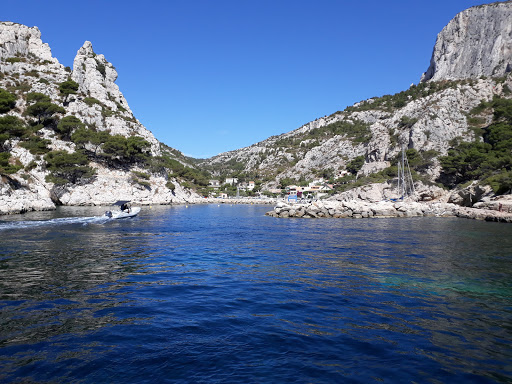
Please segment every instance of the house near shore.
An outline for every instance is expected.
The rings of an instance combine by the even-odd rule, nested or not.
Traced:
[[[288,200],[295,200],[302,197],[314,195],[318,198],[327,195],[327,192],[333,189],[333,185],[325,183],[322,179],[311,182],[308,186],[303,186],[291,185],[286,187],[286,192],[288,196]]]
[[[288,195],[293,195],[297,194],[297,192],[301,187],[295,185],[285,186],[285,190]]]
[[[220,188],[220,184],[219,180],[218,180],[213,179],[209,180],[209,187],[216,189],[219,189]]]
[[[226,178],[225,180],[225,184],[235,185],[238,184],[238,178]]]

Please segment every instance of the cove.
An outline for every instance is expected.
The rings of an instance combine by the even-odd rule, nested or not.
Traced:
[[[437,382],[509,382],[512,378],[512,327],[512,229],[510,225],[453,218],[420,217],[414,218],[286,220],[265,216],[268,205],[145,206],[137,218],[104,222],[69,218],[92,218],[103,213],[101,208],[66,207],[55,211],[0,218],[0,382],[25,382],[227,383]],[[29,227],[18,224],[28,221],[39,222]]]

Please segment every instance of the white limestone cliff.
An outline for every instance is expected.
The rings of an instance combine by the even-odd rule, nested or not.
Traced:
[[[398,154],[403,147],[426,151],[435,150],[441,155],[445,155],[450,147],[450,140],[457,138],[473,141],[474,135],[468,122],[467,113],[483,100],[489,101],[496,95],[503,95],[504,89],[512,88],[512,76],[508,76],[507,80],[503,82],[492,79],[480,79],[464,83],[454,82],[452,86],[428,96],[409,101],[406,105],[391,112],[380,110],[368,110],[349,112],[340,112],[311,122],[291,132],[269,138],[252,146],[221,154],[205,161],[205,165],[213,165],[228,164],[235,161],[244,164],[244,171],[262,173],[283,167],[277,176],[278,180],[285,177],[311,179],[314,175],[315,170],[329,168],[337,172],[345,169],[346,163],[357,156],[364,156],[366,161],[360,174],[373,173],[389,166],[389,160]],[[310,131],[340,121],[353,121],[358,120],[368,124],[372,136],[367,143],[358,143],[343,135],[337,135],[331,138],[319,139],[318,145],[308,149],[311,139],[304,139]],[[429,172],[433,180],[439,175],[440,171],[439,163],[435,162]],[[414,123],[409,126],[401,126],[402,118],[414,119]],[[281,142],[296,142],[294,151]]]
[[[204,166],[221,167],[231,164],[242,164],[245,172],[274,176],[278,169],[276,178],[313,179],[317,170],[332,169],[335,173],[344,170],[348,162],[358,156],[365,156],[365,163],[359,174],[364,175],[376,172],[389,166],[389,160],[396,156],[402,148],[413,148],[419,151],[437,151],[438,155],[445,155],[450,147],[450,141],[456,137],[471,142],[475,137],[468,120],[468,112],[483,100],[488,101],[495,96],[508,97],[507,93],[512,87],[512,0],[470,8],[458,14],[439,34],[435,47],[430,68],[423,77],[423,93],[416,97],[408,96],[403,105],[371,108],[376,98],[357,103],[347,111],[339,112],[315,120],[291,132],[272,137],[248,147],[221,154],[203,162]],[[336,122],[360,120],[369,125],[371,136],[369,140],[362,143],[344,135],[311,138],[310,132]],[[440,174],[439,162],[436,157],[427,172],[433,182]],[[278,183],[271,181],[264,186],[275,187]],[[413,122],[407,125],[401,124],[404,118]],[[434,89],[436,81],[442,81],[441,85]]]
[[[116,84],[117,73],[113,65],[107,61],[103,55],[95,55],[90,42],[86,41],[78,51],[74,61],[74,68],[72,72],[53,57],[49,45],[41,41],[41,33],[38,28],[7,22],[0,22],[0,88],[7,89],[16,94],[18,100],[15,108],[7,114],[25,119],[23,113],[27,106],[23,95],[30,92],[39,92],[49,96],[53,102],[64,107],[66,112],[61,118],[67,115],[75,115],[87,125],[127,137],[139,136],[150,142],[152,156],[161,155],[160,143],[134,116],[126,100]],[[40,156],[33,155],[26,149],[19,146],[19,140],[11,140],[9,144],[12,161],[23,165],[34,164],[36,165],[11,175],[0,176],[0,214],[19,213],[34,210],[55,209],[55,203],[67,205],[107,205],[118,199],[126,199],[141,204],[159,204],[184,203],[198,196],[181,186],[177,179],[160,175],[150,175],[146,185],[137,182],[132,171],[141,169],[112,169],[94,162],[89,165],[96,170],[96,176],[90,183],[57,187],[44,180],[48,173]],[[64,150],[71,153],[76,150],[74,143],[58,139],[52,129],[39,129],[39,134],[50,141],[50,150]],[[65,100],[59,92],[59,83],[71,78],[79,84],[78,92]],[[174,192],[165,186],[169,180],[176,186]]]
[[[100,104],[89,105],[79,98],[69,105],[69,110],[88,124],[93,124],[100,130],[109,130],[111,134],[120,134],[125,136],[138,135],[151,143],[152,154],[156,156],[160,155],[159,143],[151,132],[144,127],[134,116],[124,96],[115,82],[118,76],[117,72],[112,64],[105,59],[104,55],[94,53],[91,41],[86,41],[78,51],[73,64],[73,70],[71,78],[79,84],[79,93],[98,100]],[[107,115],[103,112],[105,108],[112,112]]]
[[[53,57],[49,45],[41,42],[41,33],[37,27],[27,27],[27,26],[11,22],[2,22],[0,25],[0,59],[4,59],[10,57],[29,57],[31,56],[41,61],[47,61],[53,64],[58,64],[57,59]]]
[[[438,35],[433,52],[429,68],[423,75],[421,81],[429,80],[433,81],[475,78],[482,76],[500,77],[512,71],[512,2],[508,1],[473,7],[457,14]]]

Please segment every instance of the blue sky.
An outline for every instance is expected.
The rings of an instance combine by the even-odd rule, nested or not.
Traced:
[[[421,74],[427,69],[437,34],[458,12],[487,1],[465,0],[395,1],[369,0],[352,1],[336,0],[305,1],[301,0],[265,0],[251,1],[237,0],[123,1],[95,0],[82,2],[43,0],[16,0],[2,3],[1,19],[39,27],[42,33],[42,40],[50,45],[53,55],[63,64],[71,67],[77,51],[87,39],[92,42],[95,53],[102,53],[116,68],[119,74],[117,82],[135,115],[162,142],[190,156],[203,158],[250,145],[273,135],[291,131],[308,122],[370,97],[396,93],[419,81]]]

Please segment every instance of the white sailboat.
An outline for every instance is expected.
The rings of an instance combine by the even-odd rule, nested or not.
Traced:
[[[408,198],[415,199],[416,193],[408,160],[403,147],[402,152],[401,160],[398,161],[398,191],[399,199],[403,200],[404,198]]]

